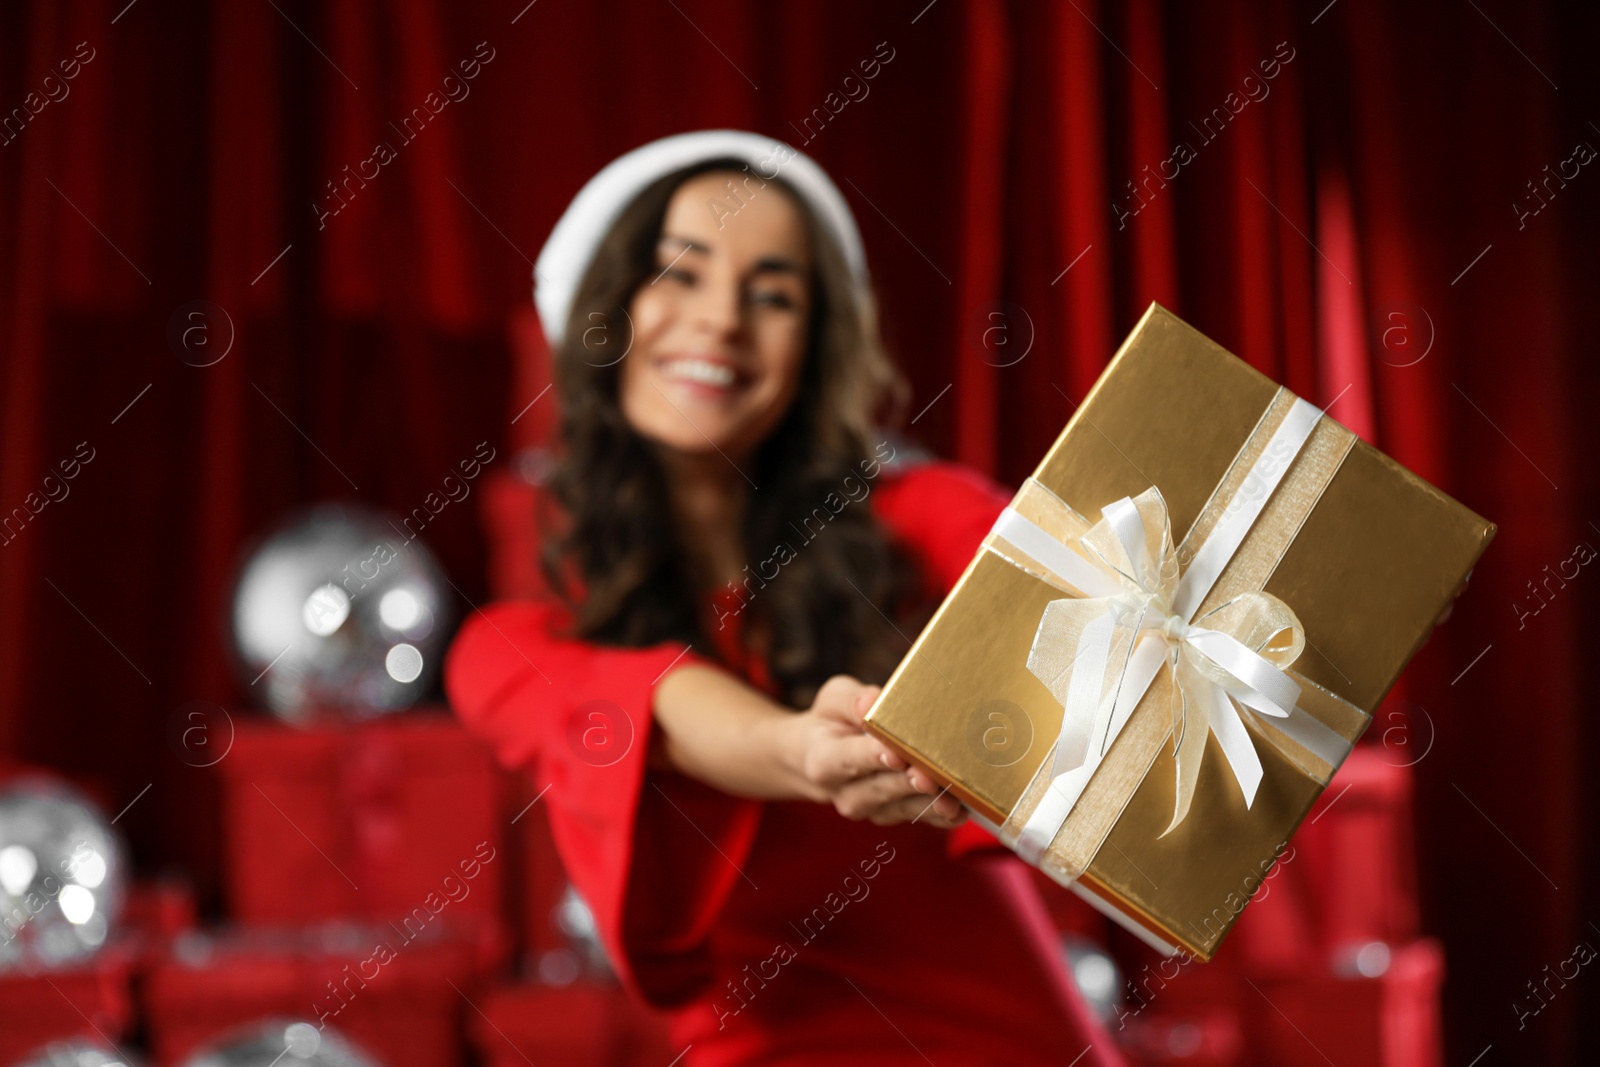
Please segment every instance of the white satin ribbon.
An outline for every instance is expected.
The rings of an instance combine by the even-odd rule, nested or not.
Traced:
[[[1249,807],[1256,796],[1264,771],[1240,711],[1265,716],[1285,735],[1334,767],[1340,765],[1350,745],[1297,705],[1302,689],[1284,670],[1298,655],[1304,640],[1291,610],[1267,593],[1250,593],[1207,613],[1229,623],[1227,608],[1240,604],[1231,623],[1217,628],[1192,624],[1193,614],[1218,579],[1320,419],[1321,410],[1298,398],[1224,509],[1223,515],[1180,578],[1164,504],[1157,489],[1107,505],[1100,521],[1070,547],[1011,507],[1001,514],[992,530],[1084,596],[1050,602],[1040,622],[1027,664],[1063,703],[1062,728],[1047,762],[1050,785],[1022,829],[1015,850],[1036,866],[1163,664],[1174,672],[1176,750],[1180,755],[1178,805],[1169,833],[1185,816],[1205,738],[1185,738],[1195,727],[1214,735]],[[1291,646],[1283,648],[1264,637],[1262,621],[1287,620],[1279,632],[1291,632]],[[1239,638],[1241,634],[1258,643],[1254,649]]]
[[[1322,408],[1297,398],[1224,510],[1224,514],[1195,555],[1184,574],[1174,604],[1175,610],[1186,620],[1190,619],[1230,561],[1322,416]]]

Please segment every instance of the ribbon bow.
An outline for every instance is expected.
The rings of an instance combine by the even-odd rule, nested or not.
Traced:
[[[1104,507],[1101,520],[1077,540],[1077,551],[1059,542],[1041,546],[1036,528],[1029,549],[1086,596],[1049,602],[1039,624],[1026,666],[1065,707],[1050,777],[1059,781],[1061,775],[1087,780],[1164,662],[1173,674],[1170,709],[1177,764],[1175,815],[1163,836],[1184,820],[1192,801],[1208,733],[1214,734],[1250,807],[1264,771],[1241,714],[1249,712],[1285,721],[1295,709],[1302,689],[1285,671],[1304,649],[1304,633],[1291,608],[1269,593],[1248,591],[1192,619],[1211,581],[1197,573],[1181,574],[1164,499],[1154,486],[1134,498],[1124,498]]]

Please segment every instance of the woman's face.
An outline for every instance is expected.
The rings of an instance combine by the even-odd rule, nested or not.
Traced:
[[[774,429],[796,394],[806,349],[810,302],[811,257],[802,216],[791,195],[774,184],[763,185],[744,172],[715,171],[693,177],[676,189],[666,212],[656,250],[655,268],[633,296],[629,309],[634,341],[620,372],[620,404],[632,429],[663,447],[686,454],[719,452],[735,458],[749,453]]]

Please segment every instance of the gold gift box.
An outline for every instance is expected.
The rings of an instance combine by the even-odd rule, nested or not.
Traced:
[[[1307,645],[1292,669],[1308,685],[1302,707],[1352,745],[1485,549],[1496,528],[1324,416],[1201,607],[1243,590],[1261,589],[1285,601],[1301,620]],[[1157,682],[1138,704],[1039,865],[1155,946],[1209,960],[1337,767],[1314,768],[1294,746],[1268,743],[1252,716],[1244,716],[1265,773],[1249,809],[1214,737],[1208,738],[1191,809],[1170,833],[1176,783],[1171,717]],[[865,721],[868,729],[896,751],[946,778],[955,796],[995,827],[1016,828],[1018,811],[1032,810],[1049,777],[1040,773],[1062,725],[1063,707],[1025,665],[1045,605],[1068,594],[989,551],[991,535],[882,691]],[[1293,396],[1158,305],[1151,306],[1032,476],[1092,523],[1111,501],[1158,487],[1168,507],[1174,541],[1180,543],[1216,495],[1239,483],[1237,460],[1270,410]],[[1319,483],[1301,475],[1321,463],[1325,473]]]

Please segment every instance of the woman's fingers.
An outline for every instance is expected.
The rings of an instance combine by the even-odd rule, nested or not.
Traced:
[[[908,776],[917,790],[922,793],[930,795],[939,793],[948,787],[948,783],[938,776],[924,768],[916,765],[911,765],[907,771]]]
[[[965,811],[955,799],[947,795],[935,799],[918,794],[899,799],[883,807],[873,821],[881,825],[909,822],[947,828],[957,825],[964,821]]]
[[[880,742],[864,733],[858,736],[841,738],[837,743],[837,757],[838,779],[841,783],[883,773],[882,755],[886,751]]]
[[[805,755],[805,776],[830,794],[851,782],[884,771],[881,756],[884,750],[880,742],[868,735],[839,731],[836,726],[811,731]]]
[[[908,762],[862,731],[863,719],[881,693],[881,686],[868,686],[848,676],[840,675],[828,679],[819,689],[807,716],[804,772],[807,779],[832,798],[837,810],[848,818],[888,825],[905,822],[924,822],[944,828],[960,824],[966,815],[958,801],[947,794],[943,779]]]
[[[860,778],[841,787],[836,795],[836,805],[843,814],[853,818],[867,818],[872,812],[898,800],[917,795],[903,773],[881,770],[873,774]]]
[[[855,712],[858,722],[863,721],[866,715],[876,701],[882,690],[880,686],[864,686],[856,696]]]
[[[930,804],[931,811],[953,822],[960,822],[964,817],[966,811],[958,799],[948,793],[943,793],[936,796]]]
[[[958,801],[947,794],[931,798],[919,792],[903,772],[883,771],[844,785],[835,796],[835,806],[840,813],[854,820],[868,819],[880,825],[933,819],[936,825],[953,825],[961,820],[962,810]]]
[[[936,809],[922,809],[918,814],[913,816],[911,821],[915,821],[920,825],[930,825],[944,829],[951,829],[962,824],[965,820],[967,814],[965,809],[958,806],[953,815],[942,814]]]
[[[826,680],[819,688],[812,702],[812,710],[823,712],[851,721],[859,725],[860,717],[856,712],[859,698],[870,688],[849,675],[835,675]]]

